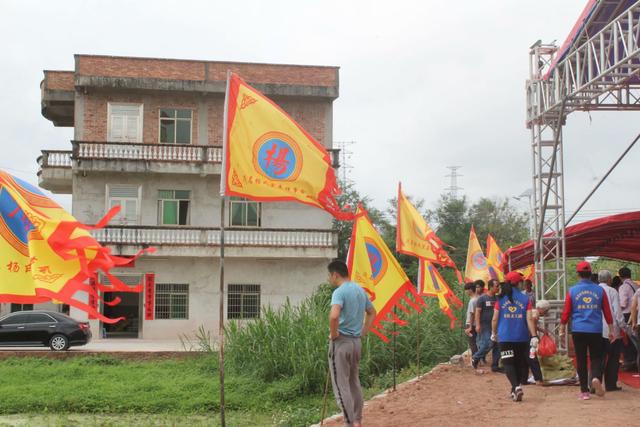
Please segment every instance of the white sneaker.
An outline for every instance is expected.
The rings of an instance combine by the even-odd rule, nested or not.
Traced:
[[[512,397],[515,402],[521,402],[523,398],[523,390],[521,386],[517,386],[519,387],[516,387],[514,392],[512,393]]]

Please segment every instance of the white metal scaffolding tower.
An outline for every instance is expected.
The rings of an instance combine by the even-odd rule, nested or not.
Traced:
[[[534,232],[534,238],[537,298],[550,300],[557,311],[566,293],[567,287],[566,269],[564,180],[562,127],[568,114],[574,111],[609,110],[640,110],[640,1],[632,2],[621,0],[600,0],[589,14],[583,28],[567,51],[560,53],[556,45],[537,42],[530,48],[530,75],[526,85],[527,99],[527,126],[531,131]],[[557,61],[556,55],[563,55]]]

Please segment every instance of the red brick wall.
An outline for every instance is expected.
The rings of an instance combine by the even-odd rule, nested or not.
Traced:
[[[119,94],[90,93],[85,95],[84,130],[84,141],[106,141],[108,132],[107,103],[143,103],[143,143],[159,143],[159,108],[171,108],[192,109],[192,144],[198,144],[198,103],[195,97],[184,95],[153,95]]]
[[[55,71],[45,70],[45,80],[46,88],[50,90],[63,90],[74,91],[74,73],[71,71]]]
[[[91,93],[84,95],[84,133],[83,140],[90,141],[107,141],[107,106],[108,102],[117,103],[143,103],[143,143],[159,143],[159,108],[184,108],[193,110],[192,121],[192,144],[198,144],[198,106],[201,99],[199,95],[157,94],[157,95]],[[332,141],[326,141],[329,136],[325,135],[328,108],[331,104],[331,100],[305,100],[277,99],[276,102],[316,139],[324,145],[330,147]],[[206,98],[208,137],[208,144],[222,145],[223,105],[225,99],[221,96],[211,96]]]
[[[303,85],[333,87],[338,85],[338,67],[305,66],[291,65],[241,63],[180,60],[147,58],[136,58],[101,56],[77,55],[76,71],[79,75],[119,77],[167,79],[172,80],[225,81],[227,69],[235,72],[249,82],[257,83]]]

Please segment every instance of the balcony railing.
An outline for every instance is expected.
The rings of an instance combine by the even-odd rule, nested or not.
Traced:
[[[93,235],[100,243],[116,245],[137,245],[146,246],[163,245],[186,246],[220,246],[220,228],[144,226],[130,225],[127,226],[111,226],[93,231]],[[227,228],[225,232],[225,245],[240,247],[293,247],[316,248],[334,248],[337,244],[337,233],[333,230],[293,229],[234,228]]]
[[[222,163],[222,147],[209,145],[183,145],[105,142],[72,141],[73,149],[73,159],[92,159],[145,160],[167,162],[187,162]]]
[[[41,171],[44,167],[50,168],[67,168],[71,167],[72,162],[71,157],[71,151],[61,150],[43,150],[42,155],[37,158],[37,162]]]
[[[44,150],[37,160],[39,167],[38,175],[46,168],[72,168],[72,160],[120,160],[183,163],[218,164],[222,163],[222,147],[210,145],[182,145],[131,143],[72,141],[73,151],[53,150]],[[329,149],[333,168],[339,168],[339,149]]]

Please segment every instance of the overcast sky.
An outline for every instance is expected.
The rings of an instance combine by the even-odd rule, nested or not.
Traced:
[[[517,196],[531,186],[530,132],[525,128],[525,81],[528,75],[528,47],[537,40],[563,42],[587,0],[399,1],[392,2],[362,1],[146,1],[41,1],[3,0],[0,4],[0,40],[4,40],[0,71],[2,86],[0,105],[4,153],[0,158],[0,167],[36,184],[36,158],[42,149],[70,149],[71,128],[56,128],[40,115],[40,84],[43,69],[72,70],[74,53],[340,66],[340,97],[334,102],[334,140],[354,141],[351,177],[361,192],[372,197],[380,208],[393,196],[399,179],[407,193],[425,199],[430,207],[448,185],[446,165],[462,166],[459,184],[468,198]],[[637,113],[597,113],[572,113],[565,129],[565,181],[568,212],[573,210],[638,132]],[[589,203],[580,219],[640,208],[638,174],[640,147],[633,150]],[[69,197],[53,196],[68,207]],[[528,203],[515,203],[525,210]]]

